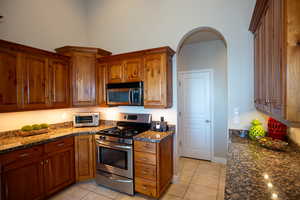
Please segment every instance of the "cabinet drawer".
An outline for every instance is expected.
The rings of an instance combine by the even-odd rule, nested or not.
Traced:
[[[155,182],[148,180],[140,178],[137,178],[136,176],[135,181],[135,191],[140,193],[154,197],[156,197],[157,193],[156,188],[156,182]]]
[[[149,179],[150,180],[156,181],[156,166],[150,165],[139,163],[135,163],[135,176],[141,178]]]
[[[156,151],[156,143],[145,142],[139,141],[135,141],[134,144],[134,149],[137,151],[152,153],[154,153],[155,155]]]
[[[66,137],[68,138],[64,138],[50,143],[45,144],[45,153],[50,153],[61,150],[67,147],[75,145],[74,144],[74,137]]]
[[[156,155],[154,154],[147,153],[135,151],[134,154],[135,162],[137,162],[147,164],[156,165]]]
[[[33,159],[37,158],[43,154],[43,146],[41,145],[39,146],[37,146],[25,149],[15,151],[2,155],[0,159],[1,161],[1,165],[5,165],[13,162],[28,159]]]

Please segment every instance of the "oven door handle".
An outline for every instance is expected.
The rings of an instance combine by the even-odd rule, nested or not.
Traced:
[[[129,101],[130,106],[132,103],[133,97],[132,99],[133,92],[132,88],[130,89],[129,90],[129,96],[128,94]]]
[[[127,150],[131,150],[132,148],[132,146],[128,146],[118,145],[110,144],[108,145],[100,143],[99,140],[96,140],[98,146],[109,148],[114,148]]]

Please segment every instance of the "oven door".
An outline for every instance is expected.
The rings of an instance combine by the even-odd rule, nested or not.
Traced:
[[[97,140],[96,141],[96,158],[97,162],[96,166],[98,170],[100,170],[121,176],[123,176],[129,178],[133,178],[133,155],[132,146],[123,144],[108,142]]]

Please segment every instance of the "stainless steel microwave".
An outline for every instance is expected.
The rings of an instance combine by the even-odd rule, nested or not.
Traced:
[[[144,103],[143,98],[143,82],[133,82],[131,83],[127,83],[111,84],[107,84],[106,88],[107,96],[107,104],[109,105],[120,106],[124,105],[131,106],[143,106]]]
[[[75,113],[73,117],[73,126],[76,127],[84,127],[95,126],[99,126],[99,122],[100,118],[99,113]]]

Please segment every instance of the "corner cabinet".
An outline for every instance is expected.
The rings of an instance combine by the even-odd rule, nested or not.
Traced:
[[[257,0],[250,27],[250,31],[254,32],[254,38],[255,74],[254,72],[255,94],[254,102],[256,109],[290,126],[300,126],[300,74],[299,67],[300,45],[299,41],[300,27],[300,13],[298,12],[300,8],[300,2],[297,0]]]
[[[56,49],[56,53],[57,52],[63,55],[71,57],[71,79],[72,91],[71,89],[72,95],[72,104],[74,107],[91,106],[95,106],[96,104],[96,59],[102,56],[106,56],[111,55],[111,53],[102,49],[71,46],[66,46]]]
[[[106,70],[106,82],[97,82],[99,88],[103,89],[107,83],[120,83],[137,82],[144,81],[144,108],[168,108],[172,107],[172,102],[173,98],[172,93],[172,57],[175,52],[171,48],[167,47],[162,47],[160,48],[150,49],[116,55],[104,57],[98,59],[98,66],[102,66],[102,68]],[[100,105],[103,105],[106,100],[100,97]],[[98,70],[98,76],[101,77],[102,75],[100,70]],[[101,84],[106,84],[102,87]]]

